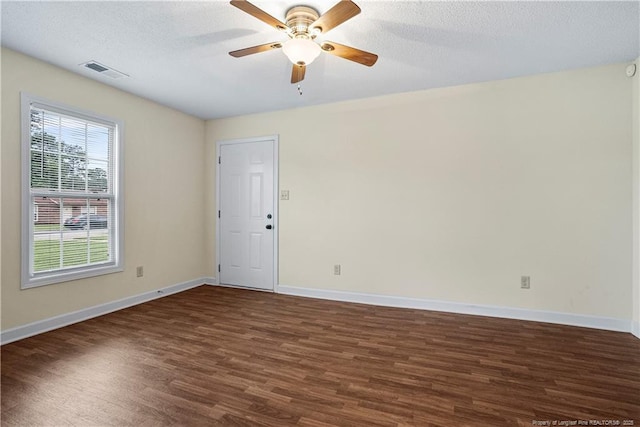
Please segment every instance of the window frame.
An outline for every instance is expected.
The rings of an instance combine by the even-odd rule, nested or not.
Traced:
[[[21,163],[22,167],[21,186],[22,199],[21,208],[21,289],[26,289],[124,271],[124,188],[123,184],[124,172],[124,156],[123,145],[124,121],[50,100],[21,91]],[[106,124],[114,127],[113,153],[113,203],[114,203],[111,235],[113,250],[113,260],[107,263],[83,266],[76,268],[50,271],[39,273],[31,272],[34,229],[34,204],[31,199],[31,127],[31,105],[86,121]]]

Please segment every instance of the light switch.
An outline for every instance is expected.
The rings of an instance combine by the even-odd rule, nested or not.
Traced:
[[[280,195],[280,200],[289,200],[289,190],[281,190]]]

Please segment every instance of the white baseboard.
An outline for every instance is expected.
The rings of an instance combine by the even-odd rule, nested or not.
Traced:
[[[479,305],[433,300],[340,291],[315,289],[278,285],[276,292],[289,295],[393,307],[408,308],[505,318],[535,321],[617,331],[630,332],[640,339],[640,323],[620,319],[555,312],[484,305]],[[196,287],[204,284],[218,286],[216,277],[204,277],[136,295],[57,316],[6,330],[0,333],[0,344],[2,345],[86,320]]]
[[[630,320],[576,314],[495,306],[462,303],[414,298],[341,291],[304,288],[279,285],[278,292],[283,294],[306,297],[393,307],[418,309],[465,314],[533,321],[608,330],[626,332],[631,332],[632,326]]]
[[[222,284],[215,282],[206,282],[205,284],[213,286],[220,287],[238,289],[256,291],[261,292],[274,293],[278,293],[277,291],[270,289],[263,289],[245,286],[234,285],[230,284]]]
[[[209,279],[216,280],[214,278],[200,278],[151,291],[114,301],[67,313],[13,328],[0,332],[0,343],[2,345],[56,329],[126,308],[159,298],[180,292],[208,283]]]

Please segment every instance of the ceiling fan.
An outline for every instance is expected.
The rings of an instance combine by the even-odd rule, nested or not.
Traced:
[[[293,64],[291,83],[298,83],[304,79],[307,66],[323,51],[370,67],[376,63],[378,56],[375,54],[333,42],[325,41],[318,43],[315,39],[360,13],[360,8],[350,0],[342,0],[321,16],[315,9],[307,6],[294,6],[287,11],[284,23],[270,15],[256,6],[245,0],[233,0],[229,2],[234,6],[273,27],[278,30],[286,33],[291,38],[284,42],[273,42],[229,52],[230,55],[237,58],[249,55],[281,48],[285,54]]]

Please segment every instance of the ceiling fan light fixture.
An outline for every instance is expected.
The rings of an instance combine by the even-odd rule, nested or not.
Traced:
[[[298,65],[308,65],[316,59],[321,52],[321,49],[319,45],[311,40],[306,38],[294,38],[284,43],[282,47],[283,51],[292,63]]]
[[[332,55],[370,67],[376,63],[378,55],[334,42],[320,42],[317,38],[357,15],[362,11],[352,0],[340,0],[331,8],[321,15],[312,7],[300,5],[291,7],[286,14],[284,23],[246,0],[230,0],[231,5],[278,30],[286,32],[290,39],[284,43],[274,42],[228,52],[231,56],[237,58],[281,48],[292,64],[291,83],[296,84],[303,80],[306,72],[307,65],[311,64],[323,51]]]

